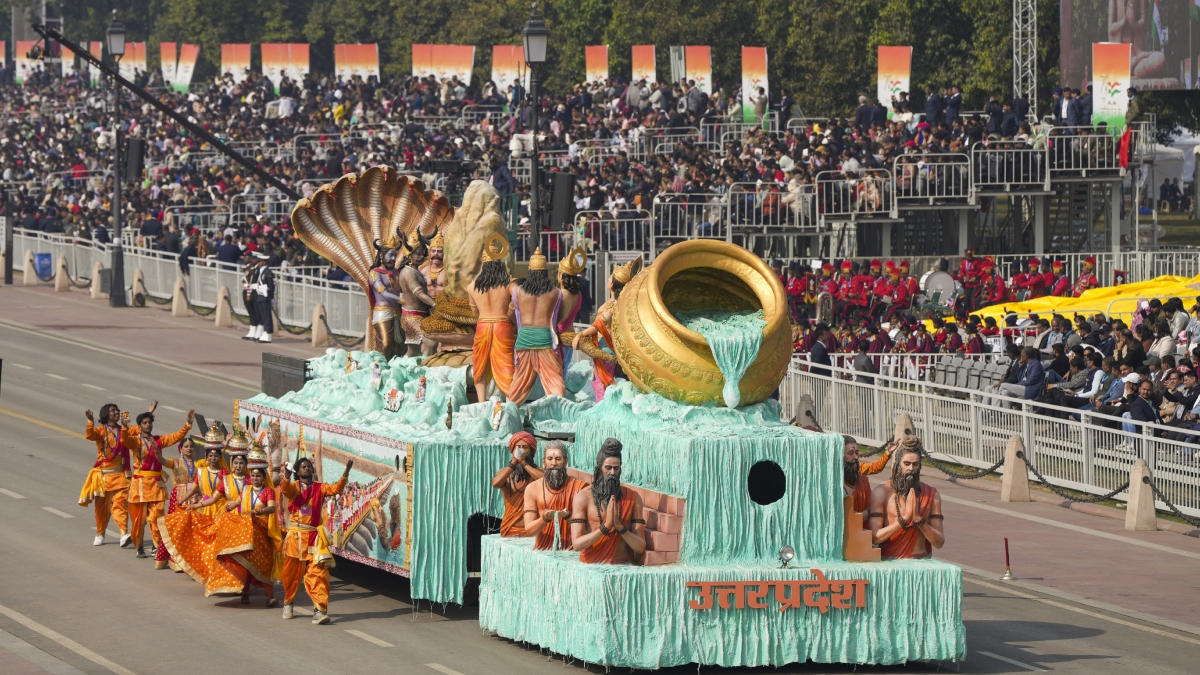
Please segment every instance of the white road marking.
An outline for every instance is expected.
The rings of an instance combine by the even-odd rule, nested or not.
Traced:
[[[1035,522],[1042,524],[1133,545],[1190,558],[1200,559],[1200,553],[1175,548],[1109,533],[1071,524],[1027,514],[1012,510],[961,499],[946,495],[942,495],[943,501],[954,503]]]
[[[965,577],[963,580],[1024,599],[1029,599],[1070,611],[1115,623],[1200,646],[1200,640],[1187,637],[1116,618],[1111,616],[1089,611],[1047,599],[1018,592],[1006,587]]]
[[[62,381],[64,381],[68,379],[68,378],[55,374],[51,373],[47,373],[46,376],[55,379]]]
[[[75,517],[62,511],[53,508],[53,507],[43,506],[42,509],[52,514],[60,517],[66,519],[71,519]]]
[[[187,411],[167,405],[162,405],[161,407],[167,410],[173,411],[173,412],[185,414]]]
[[[145,401],[146,399],[137,396],[126,394],[123,395],[123,397],[138,401]]]
[[[4,648],[22,658],[54,675],[84,675],[83,672],[43,651],[6,631],[0,630],[0,648]]]
[[[2,488],[0,488],[0,493],[10,497],[14,499],[24,499],[24,496],[10,490]]]
[[[394,645],[374,637],[366,633],[356,630],[346,630],[347,633],[371,643],[381,647],[393,647]]]
[[[18,363],[12,363],[11,365],[15,366],[15,367],[27,370],[31,370],[34,369],[30,366]]]
[[[121,536],[119,532],[115,532],[111,530],[106,530],[107,537],[111,537],[119,541],[120,537]]]
[[[985,651],[977,651],[976,653],[1022,668],[1029,671],[1038,672],[1047,672],[1043,669],[993,653]]]
[[[118,675],[136,675],[131,671],[110,661],[72,640],[29,618],[22,614],[0,604],[0,613],[71,650],[72,651]]]
[[[462,673],[437,663],[431,663],[427,664],[423,664],[427,667],[444,674],[445,675],[464,675]]]
[[[90,384],[84,383],[82,386],[95,390],[100,391],[107,391],[105,388]]]

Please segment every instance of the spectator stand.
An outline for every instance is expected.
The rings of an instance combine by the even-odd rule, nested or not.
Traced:
[[[817,422],[827,432],[849,434],[868,445],[881,445],[889,439],[895,417],[901,413],[909,414],[931,458],[983,469],[994,467],[1003,457],[1008,440],[1014,435],[1022,436],[1029,461],[1051,485],[1100,496],[1127,482],[1130,468],[1139,457],[1147,461],[1161,494],[1189,516],[1200,516],[1200,469],[1196,462],[1196,445],[1161,437],[1178,428],[1139,422],[1129,431],[1119,427],[1130,420],[1085,411],[1080,419],[1063,419],[1052,415],[1078,415],[1080,411],[1036,402],[995,396],[982,392],[985,375],[995,377],[995,366],[967,367],[967,383],[960,380],[965,365],[956,365],[953,380],[920,382],[883,375],[873,375],[873,384],[854,380],[863,374],[835,366],[827,377],[808,372],[804,360],[795,359],[780,388],[780,398],[785,415],[790,415],[803,395],[811,397]],[[1128,500],[1127,490],[1111,498]],[[1155,506],[1166,510],[1167,506],[1160,498]],[[977,372],[980,386],[971,387]]]

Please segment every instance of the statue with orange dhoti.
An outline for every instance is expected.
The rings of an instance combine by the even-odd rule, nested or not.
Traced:
[[[527,536],[535,536],[534,549],[539,550],[558,550],[571,548],[571,532],[568,526],[572,505],[577,494],[588,486],[584,482],[569,476],[567,472],[567,449],[561,441],[554,440],[548,443],[543,453],[542,469],[544,476],[530,483],[524,491],[524,531]]]
[[[868,526],[871,531],[873,543],[879,545],[883,559],[932,558],[932,550],[943,546],[945,542],[940,496],[936,489],[920,481],[920,473],[923,448],[920,439],[911,435],[905,435],[899,439],[891,480],[876,487],[871,494]]]
[[[527,536],[524,525],[525,491],[531,482],[543,478],[543,472],[537,468],[533,461],[537,446],[536,439],[529,432],[519,431],[511,436],[509,442],[510,462],[495,473],[491,485],[501,491],[505,507],[500,529],[501,537],[520,537]]]
[[[622,289],[639,273],[642,267],[642,258],[636,258],[614,269],[608,283],[610,297],[599,310],[596,318],[592,325],[576,334],[572,342],[572,347],[583,351],[593,357],[595,374],[593,385],[597,402],[603,400],[605,390],[622,374],[613,351],[614,345],[611,329],[613,318]],[[603,338],[603,346],[599,343]]]
[[[565,394],[562,357],[558,347],[557,325],[562,293],[548,276],[547,259],[538,248],[530,259],[528,275],[512,291],[511,295],[517,327],[513,380],[509,393],[509,400],[519,405],[524,402],[538,378],[547,395],[561,396]]]
[[[642,499],[637,493],[623,491],[621,487],[622,444],[614,438],[607,438],[599,450],[590,489],[580,491],[575,497],[572,505],[571,530],[572,548],[580,553],[580,560],[585,563],[639,564],[646,548]]]
[[[283,619],[293,619],[293,604],[302,578],[306,592],[314,605],[312,624],[320,625],[329,623],[328,609],[329,597],[329,571],[335,564],[322,523],[324,499],[343,493],[354,460],[348,461],[340,479],[335,484],[324,484],[316,481],[314,463],[305,456],[294,462],[295,481],[291,481],[292,471],[287,471],[281,480],[278,493],[288,499],[288,526],[282,549],[284,555],[280,577],[285,591]]]
[[[575,321],[583,304],[582,290],[584,281],[581,275],[586,271],[587,253],[582,245],[568,252],[558,263],[557,281],[562,297],[558,313],[555,331],[559,336],[559,349],[565,373],[573,359],[572,341]],[[572,334],[571,339],[566,336]]]
[[[488,381],[494,380],[498,389],[507,397],[511,387],[514,366],[513,358],[516,341],[516,330],[512,320],[513,307],[512,298],[515,288],[505,263],[508,255],[508,242],[502,235],[494,234],[486,242],[483,253],[483,263],[473,283],[464,287],[472,308],[477,317],[472,352],[473,374],[478,400],[487,400]]]

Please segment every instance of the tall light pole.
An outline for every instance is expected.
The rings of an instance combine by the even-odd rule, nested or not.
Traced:
[[[112,204],[113,233],[112,237],[110,290],[109,297],[111,307],[123,307],[127,306],[124,283],[122,233],[122,195],[123,185],[122,176],[121,121],[120,110],[122,87],[114,85],[113,89],[115,105],[114,120],[114,193]],[[122,23],[117,20],[117,12],[114,8],[112,19],[106,31],[108,51],[118,65],[125,52],[125,29]]]
[[[531,162],[531,170],[530,215],[533,245],[536,249],[540,244],[541,206],[540,202],[541,182],[540,160],[538,145],[540,102],[540,93],[539,68],[546,60],[549,32],[542,17],[537,10],[537,2],[531,5],[532,12],[522,31],[524,58],[530,74],[530,97],[532,101],[531,116],[533,156]]]

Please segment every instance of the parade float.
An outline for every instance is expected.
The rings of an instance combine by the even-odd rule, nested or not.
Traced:
[[[676,243],[644,270],[626,265],[621,295],[611,305],[611,350],[585,349],[624,374],[596,395],[591,361],[582,358],[566,370],[564,396],[531,395],[520,407],[495,394],[476,401],[467,346],[475,330],[461,290],[478,274],[487,244],[501,229],[491,186],[476,181],[457,211],[419,183],[377,167],[323,188],[292,213],[299,237],[359,280],[373,305],[364,351],[332,350],[309,362],[309,379],[301,389],[276,398],[262,394],[238,404],[239,419],[275,429],[274,455],[313,457],[322,474],[335,477],[352,458],[351,485],[342,497],[327,502],[325,524],[334,554],[410,578],[411,598],[460,603],[478,556],[480,623],[485,630],[590,663],[651,669],[689,663],[752,666],[805,662],[890,663],[963,659],[966,653],[960,568],[929,559],[882,561],[842,489],[842,438],[785,425],[778,402],[771,399],[792,357],[785,297],[780,281],[758,257],[729,243],[705,240]],[[625,444],[621,488],[639,496],[644,508],[646,550],[627,565],[584,564],[577,551],[533,550],[533,538],[492,535],[505,506],[491,478],[511,460],[509,438],[520,430],[568,441],[570,474],[589,481],[598,447],[612,437]],[[377,282],[391,259],[440,237],[445,247],[444,287],[427,305],[388,303]],[[402,341],[428,355],[401,356],[397,315],[422,311],[425,342]]]

